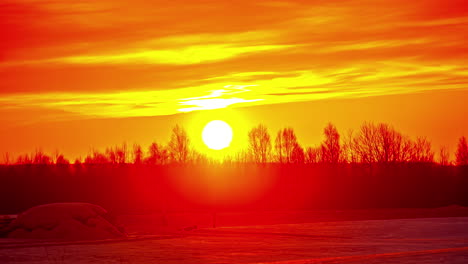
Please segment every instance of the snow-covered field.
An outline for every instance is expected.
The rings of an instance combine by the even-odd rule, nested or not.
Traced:
[[[161,232],[157,234],[142,234],[141,230],[129,230],[131,236],[127,239],[105,240],[90,242],[62,242],[10,239],[0,239],[0,263],[273,263],[420,263],[468,263],[468,217],[447,217],[441,218],[396,219],[392,220],[364,220],[247,226],[190,229],[185,230]],[[145,221],[150,225],[154,219],[149,218]],[[144,216],[139,217],[144,220]]]

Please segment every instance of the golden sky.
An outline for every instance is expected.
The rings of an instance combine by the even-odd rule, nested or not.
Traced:
[[[244,127],[263,121],[275,133],[277,128],[288,125],[294,127],[304,144],[318,144],[323,126],[329,121],[334,122],[343,133],[349,128],[357,128],[364,120],[391,122],[396,128],[412,136],[428,136],[436,147],[447,145],[454,150],[457,137],[468,133],[466,102],[468,90],[468,38],[468,5],[465,0],[435,1],[431,0],[413,1],[338,0],[296,1],[156,1],[130,0],[82,1],[78,3],[56,0],[3,0],[0,4],[0,136],[0,151],[18,153],[41,147],[47,150],[59,149],[70,155],[85,155],[91,146],[98,148],[126,141],[146,144],[152,140],[165,141],[172,124],[179,122],[189,127],[196,121],[221,115],[214,110],[201,119],[196,118],[198,110],[232,108],[233,123],[242,123]]]

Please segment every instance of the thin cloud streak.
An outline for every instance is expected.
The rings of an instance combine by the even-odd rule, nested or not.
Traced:
[[[334,98],[350,98],[414,93],[432,90],[453,89],[467,89],[455,83],[446,81],[450,78],[463,79],[462,83],[468,82],[468,76],[466,68],[457,68],[453,66],[441,67],[422,66],[409,63],[401,64],[389,62],[380,64],[380,70],[366,71],[365,69],[355,68],[337,72],[325,72],[320,74],[307,71],[300,71],[284,73],[262,72],[248,72],[232,74],[209,79],[207,83],[196,86],[177,89],[100,93],[61,93],[10,95],[0,98],[2,105],[1,109],[20,109],[24,107],[34,107],[65,111],[73,114],[75,118],[79,114],[85,117],[127,117],[169,115],[184,112],[223,108],[320,100]],[[422,74],[426,77],[420,82],[415,82],[414,77]],[[244,82],[246,77],[250,78],[248,83]],[[343,78],[346,74],[350,78]]]

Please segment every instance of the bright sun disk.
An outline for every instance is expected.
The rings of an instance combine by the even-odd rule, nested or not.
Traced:
[[[213,120],[207,124],[204,128],[202,132],[202,138],[204,143],[206,144],[208,148],[216,150],[220,150],[225,148],[229,146],[231,142],[233,135],[232,128],[226,122],[219,120]]]

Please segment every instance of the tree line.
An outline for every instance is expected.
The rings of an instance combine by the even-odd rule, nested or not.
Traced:
[[[267,129],[262,123],[249,131],[249,151],[253,162],[261,163],[271,162],[308,164],[313,163],[404,163],[414,162],[419,163],[432,163],[437,162],[442,165],[452,165],[448,150],[444,146],[440,149],[438,162],[434,158],[434,153],[430,141],[423,137],[418,137],[414,140],[398,131],[388,124],[382,123],[377,124],[366,122],[355,132],[351,130],[342,138],[335,126],[331,123],[327,124],[323,131],[324,141],[317,147],[301,147],[292,128],[285,128],[278,131],[274,143]],[[463,135],[458,142],[455,165],[468,165],[468,147],[466,139]]]
[[[289,127],[280,129],[273,140],[266,126],[262,124],[253,127],[248,133],[248,146],[246,150],[224,159],[223,162],[251,163],[267,164],[265,163],[298,164],[326,163],[330,164],[349,163],[438,163],[443,166],[452,165],[468,165],[468,144],[465,136],[459,138],[454,161],[450,160],[450,153],[446,147],[440,148],[437,161],[430,141],[424,137],[419,137],[412,139],[398,131],[390,125],[383,123],[375,124],[367,121],[356,131],[349,130],[343,137],[331,122],[323,129],[323,141],[317,146],[302,147],[298,142],[297,137],[293,129]],[[145,152],[141,145],[135,144],[129,148],[125,143],[119,146],[106,148],[104,152],[94,150],[83,159],[76,159],[73,164],[124,164],[128,163],[161,165],[170,164],[185,164],[189,163],[200,164],[218,162],[194,149],[185,129],[177,124],[172,130],[169,142],[165,145],[153,141]],[[9,155],[5,154],[4,160],[6,164],[55,164],[64,165],[72,163],[57,151],[54,155],[48,155],[37,149],[35,153],[21,155],[12,161]]]

